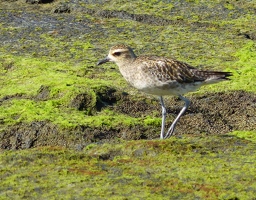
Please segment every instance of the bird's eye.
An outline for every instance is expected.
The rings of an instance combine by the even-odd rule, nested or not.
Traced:
[[[116,56],[120,56],[121,54],[121,52],[116,52],[112,55]]]

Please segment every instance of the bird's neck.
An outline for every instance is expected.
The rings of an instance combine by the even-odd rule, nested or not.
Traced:
[[[136,56],[128,59],[126,59],[116,63],[119,67],[120,69],[123,68],[128,68],[132,67],[132,63],[136,60]]]

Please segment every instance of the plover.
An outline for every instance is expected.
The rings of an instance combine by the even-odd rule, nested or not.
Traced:
[[[194,91],[204,85],[215,83],[225,80],[229,80],[228,76],[232,76],[232,72],[205,71],[197,69],[184,62],[179,61],[174,59],[156,56],[136,56],[133,50],[129,46],[122,44],[111,47],[109,53],[105,59],[98,61],[97,66],[107,62],[113,62],[117,64],[121,73],[128,83],[129,83],[134,87],[143,92],[159,96],[162,109],[162,121],[160,137],[162,139],[168,138],[173,134],[176,124],[184,112],[186,111],[190,104],[189,100],[182,96],[186,93]],[[163,99],[164,95],[170,95],[177,96],[186,103],[185,104],[171,125],[166,134],[165,133],[165,128],[166,110]]]

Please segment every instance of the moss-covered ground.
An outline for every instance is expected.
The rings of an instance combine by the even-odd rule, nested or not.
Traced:
[[[191,137],[174,138],[164,141],[134,141],[126,142],[120,141],[115,144],[106,144],[100,145],[94,144],[88,145],[82,152],[72,151],[58,147],[48,147],[17,151],[6,151],[1,154],[1,199],[27,198],[46,199],[122,199],[241,199],[254,199],[256,190],[255,171],[254,167],[255,161],[255,139],[240,139],[234,136],[195,136]]]
[[[176,137],[163,141],[158,140],[124,141],[116,141],[116,143],[92,144],[85,147],[83,151],[73,151],[60,147],[44,147],[27,150],[13,151],[5,151],[0,154],[1,199],[244,199],[254,199],[256,191],[255,157],[256,153],[255,144],[255,136],[247,138],[248,133],[243,133],[243,140],[236,136],[229,135],[221,136],[188,136]]]
[[[0,149],[0,199],[242,199],[255,199],[256,195],[255,145],[256,139],[256,44],[255,9],[256,5],[255,1],[206,1],[202,0],[156,1],[74,1],[42,1],[32,4],[18,1],[0,1]],[[113,64],[97,67],[96,62],[107,55],[109,47],[118,43],[130,44],[137,54],[156,54],[181,60],[199,68],[233,72],[232,80],[205,87],[187,97],[191,99],[192,105],[177,125],[175,137],[162,141],[158,140],[161,121],[161,111],[158,98],[140,93],[128,85]],[[174,119],[183,104],[175,98],[167,97],[168,125]],[[71,13],[59,13],[62,7],[68,7]]]

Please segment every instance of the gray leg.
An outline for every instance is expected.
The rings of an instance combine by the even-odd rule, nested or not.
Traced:
[[[164,139],[165,124],[166,114],[166,109],[164,103],[163,98],[164,97],[160,96],[160,101],[162,109],[162,121],[161,130],[160,139]]]
[[[181,116],[182,116],[189,106],[190,105],[190,101],[186,98],[180,95],[179,94],[179,98],[184,101],[185,101],[185,105],[184,106],[181,110],[177,117],[175,119],[170,127],[167,132],[165,136],[164,135],[164,139],[168,138],[169,137],[173,134],[176,124]]]

